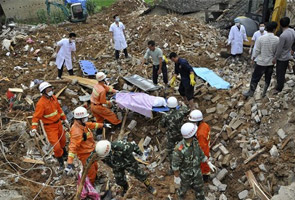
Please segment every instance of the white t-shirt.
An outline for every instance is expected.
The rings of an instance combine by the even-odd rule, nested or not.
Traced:
[[[262,33],[261,34],[260,30],[259,30],[255,32],[252,38],[252,41],[255,41],[254,46],[252,52],[252,57],[253,57],[255,49],[256,49],[256,42],[260,36],[261,38],[262,35],[266,35],[267,33],[267,31],[265,31]]]

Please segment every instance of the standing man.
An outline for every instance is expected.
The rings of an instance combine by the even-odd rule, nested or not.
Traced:
[[[179,199],[184,199],[186,193],[188,189],[192,188],[195,192],[195,196],[196,200],[205,200],[204,190],[203,188],[204,184],[200,167],[201,162],[207,162],[208,165],[213,172],[216,170],[216,167],[209,161],[200,148],[197,140],[194,136],[198,128],[195,124],[191,123],[185,123],[181,128],[181,132],[183,139],[176,146],[173,153],[172,168],[174,172],[174,181],[178,189],[180,184],[180,190],[178,191]]]
[[[64,65],[66,66],[68,71],[69,75],[73,75],[73,70],[72,61],[72,57],[74,62],[76,61],[75,55],[76,47],[75,42],[76,34],[74,33],[70,33],[69,35],[69,39],[63,39],[58,42],[57,41],[57,46],[58,46],[56,51],[57,55],[56,59],[56,63],[58,70],[58,75],[57,79],[61,79]]]
[[[284,86],[285,80],[285,76],[287,68],[289,64],[289,60],[292,58],[291,54],[292,46],[294,51],[295,49],[295,44],[294,46],[295,38],[295,31],[289,27],[290,22],[290,18],[286,17],[285,17],[280,20],[280,24],[282,28],[283,33],[280,35],[279,42],[274,59],[273,60],[273,64],[276,64],[276,70],[277,84],[276,91],[273,93],[276,94],[282,91]]]
[[[96,119],[97,123],[103,123],[105,119],[106,120],[115,125],[122,123],[120,122],[122,121],[117,118],[116,114],[109,109],[110,108],[112,107],[112,102],[106,100],[106,94],[109,92],[114,93],[118,92],[111,87],[112,86],[107,86],[105,81],[106,77],[106,76],[103,72],[99,72],[96,74],[96,78],[98,82],[93,88],[93,89],[90,100],[91,102],[91,111]]]
[[[196,126],[197,124],[198,129],[195,135],[198,140],[200,147],[204,154],[208,159],[210,155],[210,127],[207,123],[203,121],[203,115],[201,111],[199,110],[194,110],[190,113],[189,118],[189,122],[194,123]],[[203,176],[203,180],[206,182],[208,182],[210,173],[210,169],[209,165],[205,162],[206,163],[201,163],[201,171]]]
[[[118,62],[119,59],[120,51],[123,50],[125,55],[125,58],[128,58],[127,45],[125,37],[125,27],[124,25],[120,20],[119,16],[117,14],[113,17],[115,21],[115,22],[111,24],[109,30],[111,34],[111,37],[110,42],[113,47],[114,45],[115,50],[115,57]],[[114,41],[114,44],[113,43]]]
[[[252,38],[251,45],[249,51],[250,56],[251,54],[251,59],[253,59],[253,57],[256,47],[256,42],[258,39],[259,38],[262,36],[267,34],[267,31],[265,31],[265,25],[264,23],[260,23],[259,28],[259,30],[255,32]],[[254,46],[254,48],[252,47]],[[253,51],[252,49],[253,48]]]
[[[175,87],[175,83],[177,75],[179,75],[180,73],[181,79],[180,85],[178,90],[180,94],[184,99],[185,103],[189,105],[190,109],[193,110],[195,106],[193,101],[194,93],[194,87],[196,83],[195,81],[195,77],[193,69],[188,62],[188,61],[182,58],[178,57],[178,56],[175,52],[171,52],[173,53],[170,53],[169,57],[175,64],[175,69],[174,74],[171,80],[170,85],[171,87]]]
[[[231,53],[234,60],[239,61],[239,57],[242,55],[243,51],[243,41],[248,41],[247,38],[246,31],[244,26],[240,24],[240,19],[236,18],[235,21],[234,19],[235,25],[231,27],[228,39],[228,43],[226,44],[230,45],[231,43]]]
[[[152,40],[148,42],[148,48],[145,54],[143,59],[142,64],[143,65],[150,56],[152,58],[153,66],[152,79],[154,84],[157,85],[158,83],[158,77],[162,72],[163,76],[163,80],[165,84],[165,86],[167,86],[168,80],[168,76],[166,62],[163,56],[163,53],[161,49],[155,46],[156,45],[154,41],[152,41]]]
[[[169,112],[164,114],[160,122],[160,127],[166,128],[166,133],[167,143],[166,147],[167,155],[171,165],[172,159],[172,155],[174,147],[177,142],[181,141],[182,137],[180,133],[179,132],[184,117],[188,114],[189,110],[186,106],[182,106],[178,109],[178,103],[176,98],[174,97],[169,97],[167,101],[167,105],[170,109],[170,111]]]
[[[70,125],[65,115],[62,110],[60,105],[56,97],[53,93],[52,85],[47,82],[42,82],[39,87],[39,91],[43,94],[36,105],[35,113],[34,113],[32,121],[32,129],[30,132],[30,136],[36,136],[38,123],[41,119],[44,124],[45,131],[47,135],[48,140],[53,147],[54,155],[58,161],[60,166],[59,171],[63,170],[64,165],[64,161],[63,157],[67,158],[68,154],[65,148],[66,142],[66,138],[61,121],[62,119],[69,128]]]
[[[74,167],[73,162],[76,155],[79,159],[84,166],[88,158],[95,148],[95,143],[93,135],[92,130],[102,129],[104,127],[110,127],[110,124],[94,123],[88,122],[88,118],[89,114],[87,112],[86,108],[82,107],[79,107],[74,110],[74,119],[75,117],[74,123],[71,128],[70,133],[69,153],[67,161],[68,164],[65,170],[66,174],[70,175],[70,173]],[[91,166],[88,172],[88,177],[93,186],[95,180],[98,168],[97,162],[94,162]]]
[[[135,176],[139,181],[143,182],[149,192],[155,195],[157,191],[150,185],[150,181],[148,179],[148,175],[138,164],[133,155],[134,152],[139,155],[143,155],[139,148],[137,144],[134,142],[120,141],[116,141],[111,143],[106,140],[100,140],[96,145],[96,152],[103,162],[104,162],[112,168],[115,178],[117,184],[123,188],[123,195],[125,194],[129,187],[128,183],[127,183],[125,174],[125,170]]]
[[[266,27],[268,32],[267,34],[259,38],[256,43],[256,48],[253,56],[253,60],[256,60],[254,72],[253,72],[250,84],[250,89],[242,94],[246,97],[253,96],[257,86],[264,73],[265,75],[265,84],[264,89],[262,95],[264,97],[270,84],[273,71],[273,67],[274,67],[272,62],[279,42],[279,38],[278,37],[274,35],[275,29],[276,31],[277,23],[275,22],[269,22]]]

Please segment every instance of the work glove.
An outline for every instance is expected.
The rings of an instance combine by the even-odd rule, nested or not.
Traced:
[[[251,56],[252,50],[252,48],[249,49],[249,53]]]
[[[193,73],[191,73],[190,76],[190,85],[195,86],[196,82],[195,83],[195,78]]]
[[[83,133],[82,138],[83,136],[83,141],[86,141],[87,140],[87,136],[86,133]]]
[[[213,173],[214,172],[217,170],[216,166],[214,166],[209,160],[208,163],[209,167]]]
[[[72,164],[68,164],[66,168],[65,167],[65,171],[66,175],[70,175],[74,167],[74,165]]]
[[[35,129],[33,129],[29,132],[31,137],[35,137],[36,133],[37,135],[37,130]]]
[[[174,182],[176,185],[180,185],[181,182],[181,178],[179,177],[174,176]]]
[[[107,123],[104,123],[103,126],[105,128],[112,128],[111,124]]]
[[[68,120],[66,120],[68,119],[64,120],[65,125],[70,129],[70,124]]]
[[[170,86],[174,88],[175,86],[176,76],[173,76],[170,82]]]

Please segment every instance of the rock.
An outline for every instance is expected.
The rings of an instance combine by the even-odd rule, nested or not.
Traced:
[[[7,131],[9,132],[13,132],[17,133],[21,135],[25,133],[26,133],[27,122],[23,121],[22,122],[14,123],[12,123],[9,127],[8,125]]]
[[[228,115],[232,118],[236,118],[237,117],[237,113],[236,112],[232,112]]]
[[[221,144],[219,147],[219,148],[223,155],[225,155],[229,154],[229,151]]]
[[[256,103],[251,109],[251,112],[254,113],[257,111],[258,108]]]
[[[227,107],[222,104],[219,104],[218,102],[216,109],[218,114],[222,114],[226,112],[228,108],[229,107]]]
[[[127,127],[128,129],[132,130],[136,127],[137,123],[138,122],[134,120],[133,119]]]
[[[292,185],[286,186],[281,186],[279,190],[278,195],[273,196],[271,199],[272,200],[294,200],[295,192],[295,183],[290,184]]]
[[[266,169],[264,164],[263,163],[259,165],[259,169],[265,172],[268,172],[267,169]]]
[[[257,114],[254,118],[256,122],[256,123],[260,123],[260,119],[258,115]]]
[[[217,110],[216,109],[215,107],[211,107],[213,108],[206,109],[206,111],[208,114],[213,113]]]
[[[265,177],[263,173],[261,171],[258,175],[259,180],[262,182],[265,180]]]
[[[217,174],[216,178],[220,181],[222,181],[228,173],[228,170],[224,168]]]
[[[211,191],[214,192],[218,191],[218,190],[217,186],[216,186],[209,184],[209,186],[208,186]]]
[[[271,156],[274,157],[278,157],[279,155],[278,150],[276,146],[277,145],[273,145],[273,146],[270,151],[269,151]]]
[[[267,116],[268,115],[268,111],[266,109],[262,109],[264,110],[261,110],[261,112],[263,116]]]
[[[222,184],[218,186],[218,190],[221,192],[222,192],[226,191],[227,185],[226,184]]]
[[[219,198],[219,200],[227,200],[227,197],[223,194],[221,194]]]
[[[214,178],[212,182],[216,187],[217,187],[222,184],[217,178]]]
[[[152,139],[148,136],[147,135],[143,143],[143,145],[144,147],[148,146],[151,140]]]
[[[241,192],[238,194],[239,199],[241,200],[246,199],[246,198],[248,195],[249,191],[247,190],[245,190]]]
[[[282,140],[286,138],[288,136],[284,133],[286,132],[282,129],[279,129],[277,132],[277,133]]]

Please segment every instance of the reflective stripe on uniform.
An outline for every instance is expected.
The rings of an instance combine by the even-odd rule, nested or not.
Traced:
[[[95,125],[95,129],[98,129],[99,125],[97,122]]]
[[[61,116],[65,116],[65,114],[63,113],[61,113]]]
[[[68,156],[74,158],[75,158],[76,154],[75,154],[71,152],[69,152]]]
[[[96,97],[100,95],[99,94],[96,90],[97,89],[93,88],[92,95],[93,93],[95,97],[96,95]]]
[[[34,125],[37,126],[39,124],[34,122],[32,123],[33,127]]]
[[[90,132],[88,132],[86,133],[87,137],[90,135]]]
[[[57,109],[56,111],[50,114],[42,116],[45,118],[49,118],[54,116],[58,114],[58,113]]]
[[[109,86],[109,92],[112,92],[113,88],[112,86]]]

